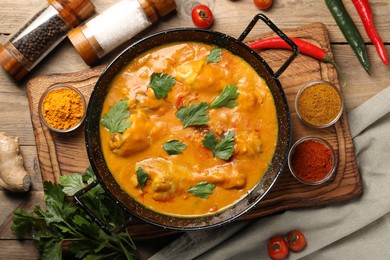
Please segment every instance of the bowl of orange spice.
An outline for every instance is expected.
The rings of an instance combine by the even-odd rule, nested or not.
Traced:
[[[330,180],[336,171],[338,159],[334,150],[330,144],[325,139],[318,137],[312,137],[308,136],[300,139],[291,147],[288,157],[288,165],[291,173],[297,180],[305,184],[314,185],[322,184]]]
[[[77,88],[66,85],[54,85],[56,86],[49,87],[41,96],[38,109],[41,120],[50,130],[60,133],[68,133],[78,128],[84,121],[86,114],[86,102],[81,92]]]
[[[317,128],[324,128],[333,125],[341,117],[343,110],[343,101],[342,96],[338,88],[332,83],[321,80],[314,80],[304,85],[297,94],[295,101],[295,108],[298,117],[307,125]]]

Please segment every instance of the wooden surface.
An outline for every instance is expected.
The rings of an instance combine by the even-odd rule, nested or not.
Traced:
[[[10,229],[14,209],[20,207],[30,210],[37,204],[42,204],[43,198],[42,183],[37,154],[35,139],[29,111],[26,89],[26,82],[36,76],[58,73],[76,72],[88,68],[66,38],[55,50],[36,67],[24,81],[20,82],[15,81],[0,68],[0,131],[4,131],[11,135],[20,136],[21,150],[25,160],[25,166],[33,179],[33,186],[31,192],[24,194],[15,194],[0,190],[0,247],[0,259],[39,259],[39,254],[30,238],[21,242],[16,240]],[[271,10],[264,12],[276,25],[282,28],[293,28],[306,25],[314,22],[321,22],[325,24],[329,31],[331,46],[336,61],[344,74],[347,81],[347,87],[342,89],[342,93],[345,100],[346,113],[350,111],[380,91],[390,85],[390,66],[384,66],[376,54],[375,48],[368,39],[355,9],[350,1],[344,1],[346,7],[361,33],[366,44],[371,64],[372,72],[370,77],[365,73],[351,50],[327,9],[324,2],[315,0],[299,1],[275,0]],[[238,37],[244,28],[255,14],[259,12],[250,0],[223,1],[209,0],[210,5],[215,15],[215,23],[212,29],[226,33],[234,37]],[[34,14],[34,7],[45,0],[0,0],[0,42],[5,43],[9,36],[23,24],[27,18]],[[178,11],[143,32],[139,37],[164,29],[182,27],[193,27],[192,23],[186,11],[192,0],[177,0]],[[390,4],[388,0],[370,0],[377,29],[386,45],[387,53],[390,54]],[[151,241],[138,245],[144,258],[163,245],[164,241]],[[93,0],[98,12],[113,4],[116,0]],[[256,35],[265,31],[265,27],[258,27],[252,34]],[[106,64],[115,53],[101,61]],[[115,51],[119,52],[121,47]]]
[[[252,219],[293,208],[315,206],[351,199],[361,194],[362,190],[361,180],[357,166],[347,119],[345,113],[339,122],[329,128],[320,130],[310,128],[301,123],[297,117],[294,106],[294,101],[296,94],[302,85],[309,81],[319,79],[329,81],[338,85],[337,75],[334,66],[322,63],[307,56],[299,55],[282,75],[280,81],[286,93],[292,117],[293,141],[305,136],[320,136],[328,140],[335,149],[339,159],[336,176],[330,183],[316,187],[301,184],[292,177],[287,167],[269,194],[252,210],[240,219]],[[89,164],[85,146],[84,128],[80,128],[77,132],[67,135],[53,133],[41,122],[38,112],[38,106],[41,95],[48,87],[59,84],[67,84],[77,88],[82,92],[88,101],[91,93],[98,78],[105,66],[100,66],[79,72],[36,77],[27,83],[27,94],[36,142],[40,168],[43,181],[49,181],[58,182],[59,176],[85,171]],[[285,32],[291,37],[295,37],[309,41],[328,51],[332,55],[326,26],[320,23],[316,23],[294,29],[286,29]],[[128,229],[133,239],[147,239],[172,233],[171,231],[146,224],[139,221],[132,222]],[[259,53],[270,65],[275,70],[283,64],[291,52],[283,50],[267,50]],[[271,36],[270,32],[258,36],[254,36],[246,41],[251,41]]]

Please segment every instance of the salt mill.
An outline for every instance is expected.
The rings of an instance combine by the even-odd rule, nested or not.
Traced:
[[[137,34],[148,27],[162,17],[166,15],[175,9],[176,5],[174,0],[121,0],[98,15],[92,18],[82,25],[74,29],[68,33],[68,37],[73,45],[85,62],[89,65],[93,64],[108,53]]]
[[[95,7],[90,0],[48,0],[48,2],[44,2],[38,12],[30,19],[24,25],[18,32],[11,36],[10,40],[3,45],[0,44],[0,65],[11,75],[17,80],[21,79],[30,71],[52,50],[64,39],[69,31],[78,25],[95,11]]]

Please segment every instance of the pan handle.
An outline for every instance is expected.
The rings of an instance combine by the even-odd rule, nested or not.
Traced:
[[[121,224],[120,226],[115,228],[114,230],[110,230],[89,208],[80,200],[80,196],[81,196],[89,191],[93,188],[97,186],[101,182],[97,179],[91,183],[87,186],[75,193],[74,198],[77,204],[88,214],[103,231],[107,234],[111,236],[114,236],[121,231],[127,227],[132,220],[132,218],[131,217],[126,220],[125,223]]]
[[[268,27],[269,27],[281,38],[293,49],[293,53],[290,56],[284,63],[276,72],[276,74],[270,67],[271,73],[274,78],[278,78],[285,70],[288,67],[298,54],[299,52],[297,45],[288,37],[270,20],[264,15],[259,13],[252,20],[247,27],[242,33],[238,39],[238,40],[242,42],[254,27],[260,18]]]

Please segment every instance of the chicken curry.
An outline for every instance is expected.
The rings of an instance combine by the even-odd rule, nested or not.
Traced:
[[[100,135],[104,157],[110,171],[119,185],[135,200],[154,211],[168,215],[183,217],[190,217],[216,213],[234,204],[252,190],[264,175],[274,154],[278,136],[277,114],[272,94],[266,83],[247,62],[225,49],[198,42],[177,42],[155,48],[140,55],[125,66],[112,82],[104,103],[101,116]]]

